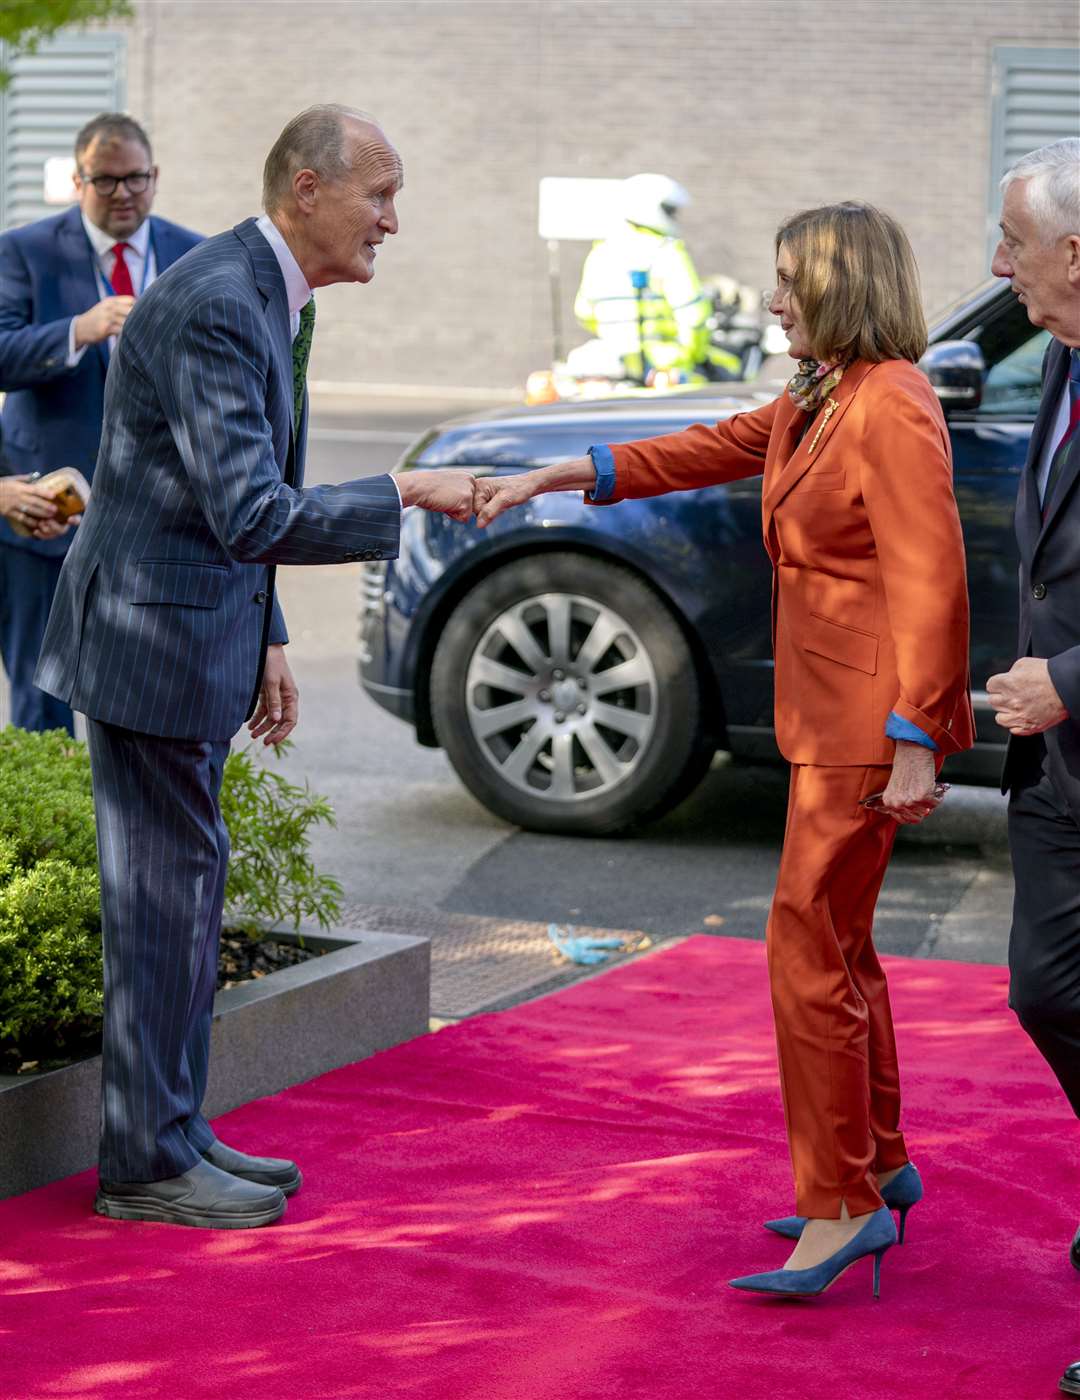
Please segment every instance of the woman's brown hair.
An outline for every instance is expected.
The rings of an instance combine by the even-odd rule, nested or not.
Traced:
[[[861,359],[878,362],[894,358],[917,362],[927,347],[927,327],[922,307],[917,266],[906,233],[892,217],[868,204],[853,201],[802,211],[784,222],[776,234],[776,251],[785,246],[796,266],[791,290],[797,299],[810,346],[818,359],[830,363]]]

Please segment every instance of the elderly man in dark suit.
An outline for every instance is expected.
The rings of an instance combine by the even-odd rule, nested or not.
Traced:
[[[314,319],[313,289],[339,282],[370,282],[380,244],[399,229],[395,201],[402,184],[401,159],[374,121],[350,109],[326,105],[290,121],[266,159],[263,214],[205,242],[139,299],[127,319],[108,373],[103,437],[91,503],[62,572],[36,679],[42,688],[87,715],[99,840],[105,968],[103,1120],[97,1212],[115,1218],[228,1228],[264,1225],[278,1218],[302,1178],[293,1161],[248,1156],[217,1141],[200,1108],[205,1086],[228,841],[217,800],[230,739],[249,716],[252,735],[278,744],[296,724],[298,693],[285,657],[286,627],[274,597],[274,564],[332,564],[396,555],[402,506],[416,505],[468,520],[474,483],[468,472],[438,471],[383,475],[310,489],[302,487],[307,423],[305,377]]]
[[[49,518],[55,514],[28,478],[61,467],[75,467],[91,480],[100,442],[106,371],[116,338],[136,299],[166,269],[200,241],[200,236],[150,213],[159,178],[147,135],[136,121],[122,113],[102,113],[84,126],[75,139],[77,205],[61,214],[14,229],[0,236],[0,389],[6,393],[2,418],[6,489],[12,500],[0,525],[0,652],[11,684],[11,722],[25,729],[73,728],[70,707],[34,686],[33,676],[59,572],[71,535]]]
[[[1042,148],[1021,159],[1003,179],[1002,236],[993,260],[994,274],[1009,278],[1032,323],[1052,332],[1044,363],[1043,395],[1018,496],[1015,521],[1021,559],[1019,657],[1008,673],[990,678],[987,689],[1001,725],[1011,733],[1002,785],[1009,793],[1009,836],[1015,882],[1015,901],[1010,943],[1010,1002],[1020,1021],[1054,1071],[1075,1112],[1080,1116],[1080,139],[1065,139]],[[1065,1393],[1080,1395],[1080,1361],[1068,1368],[1060,1384]],[[1072,1263],[1080,1270],[1080,1230],[1071,1247]]]

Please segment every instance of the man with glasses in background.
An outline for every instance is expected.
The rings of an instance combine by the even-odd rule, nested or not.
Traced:
[[[105,378],[111,351],[135,300],[160,274],[200,240],[200,235],[150,214],[159,176],[147,135],[135,120],[120,113],[103,113],[90,120],[76,136],[74,182],[78,203],[65,212],[0,234],[0,390],[6,394],[2,415],[3,461],[0,472],[16,479],[8,484],[14,502],[0,521],[0,652],[11,686],[11,722],[30,731],[74,727],[70,708],[33,685],[32,678],[70,532],[41,510],[43,497],[29,477],[72,466],[91,479],[101,436]]]

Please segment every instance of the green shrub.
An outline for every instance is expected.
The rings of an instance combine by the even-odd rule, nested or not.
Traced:
[[[317,874],[309,855],[309,828],[321,824],[334,825],[334,814],[328,800],[312,793],[306,782],[303,787],[290,783],[281,775],[254,762],[251,747],[231,752],[226,761],[220,807],[230,834],[231,850],[225,896],[228,923],[255,936],[267,925],[289,923],[295,930],[303,918],[314,918],[324,929],[340,916],[341,884],[331,876]]]
[[[86,748],[61,731],[39,734],[8,728],[0,731],[0,1051],[6,1059],[54,1057],[97,1033],[100,1027],[102,982],[98,871],[89,761]],[[335,820],[328,802],[255,762],[249,749],[231,753],[226,762],[220,805],[233,843],[226,892],[226,923],[255,937],[269,924],[298,924],[309,917],[326,927],[339,916],[341,887],[333,878],[317,874],[309,856],[310,828]]]
[[[89,759],[85,745],[73,740],[62,730],[36,735],[10,726],[0,731],[0,837],[8,837],[16,844],[18,864],[25,867],[56,853],[76,867],[96,869],[97,860]]]
[[[102,978],[97,873],[50,856],[25,870],[16,867],[0,887],[0,1043],[17,1047],[20,1059],[59,1054],[98,1031],[102,1006]]]

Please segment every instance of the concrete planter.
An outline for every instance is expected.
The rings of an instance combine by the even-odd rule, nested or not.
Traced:
[[[430,944],[425,938],[336,929],[333,936],[304,932],[306,945],[330,950],[325,955],[219,993],[215,1001],[210,1076],[204,1110],[211,1118],[259,1097],[266,1096],[424,1033],[428,1028],[430,991]],[[98,1055],[58,1070],[27,1076],[0,1076],[0,1199],[94,1166],[97,1158],[101,1059]],[[292,941],[292,934],[274,933],[279,941]]]

